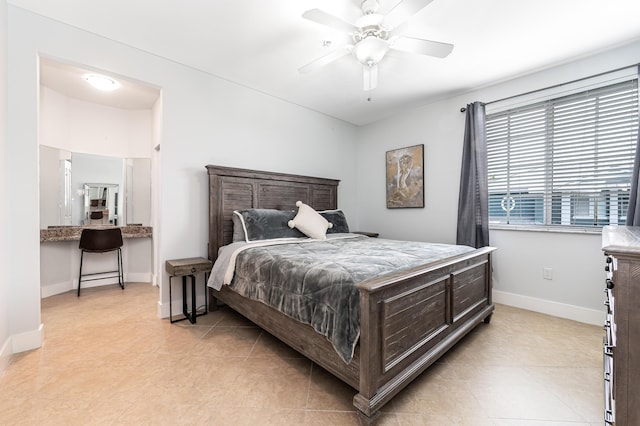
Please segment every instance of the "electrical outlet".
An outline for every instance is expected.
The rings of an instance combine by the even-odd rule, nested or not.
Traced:
[[[552,280],[553,278],[553,272],[552,268],[545,268],[547,267],[543,268],[543,278],[547,280]]]

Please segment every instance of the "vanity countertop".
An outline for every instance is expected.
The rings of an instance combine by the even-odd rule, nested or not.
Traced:
[[[89,225],[85,226],[67,226],[51,227],[40,230],[40,242],[73,241],[79,241],[82,229],[87,228],[99,229],[104,228],[109,228],[114,227],[109,225]],[[148,226],[121,226],[122,236],[124,239],[133,238],[150,238],[152,235],[152,227]]]

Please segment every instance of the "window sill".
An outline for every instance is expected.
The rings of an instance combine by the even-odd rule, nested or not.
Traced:
[[[537,226],[527,225],[516,225],[494,224],[489,224],[489,230],[496,230],[519,231],[537,232],[560,233],[581,234],[596,235],[600,235],[603,229],[601,228],[570,227],[535,225]]]

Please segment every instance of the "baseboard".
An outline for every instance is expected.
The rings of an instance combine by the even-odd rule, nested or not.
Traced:
[[[41,287],[41,298],[45,298],[77,289],[77,278],[72,281],[68,281],[59,283],[51,284]],[[129,282],[152,282],[152,273],[127,273],[125,276],[125,284]],[[117,284],[117,279],[109,278],[110,279],[84,282],[83,280],[82,288],[87,288]]]
[[[170,314],[170,307],[169,303],[164,303],[164,304],[160,301],[158,301],[157,309],[158,317],[162,319],[167,318],[169,318]]]
[[[10,362],[13,351],[12,338],[13,337],[9,336],[4,343],[0,351],[0,376],[3,372],[7,368]]]
[[[44,298],[68,292],[73,290],[77,290],[78,281],[75,279],[72,281],[68,281],[49,285],[41,287],[41,298]],[[109,285],[118,284],[117,279],[108,278],[101,280],[83,282],[82,285],[82,289]],[[125,284],[127,281],[125,276],[125,278]]]
[[[532,297],[511,293],[493,290],[493,302],[524,309],[549,315],[572,320],[584,323],[600,326],[604,324],[606,315],[604,309],[600,310],[596,310]]]
[[[41,298],[45,298],[59,294],[61,294],[73,290],[73,284],[70,280],[66,282],[64,282],[53,284],[48,285],[41,287]]]
[[[44,324],[40,324],[37,330],[12,335],[12,349],[13,353],[17,353],[39,348],[42,344],[44,335]]]

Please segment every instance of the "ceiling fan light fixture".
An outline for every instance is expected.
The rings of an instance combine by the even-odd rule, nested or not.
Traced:
[[[120,87],[120,83],[110,77],[98,74],[86,74],[82,77],[95,88],[102,91],[114,91]]]
[[[353,49],[353,53],[356,58],[362,65],[371,66],[379,63],[385,56],[389,49],[389,43],[385,40],[375,37],[367,37],[356,44]]]

